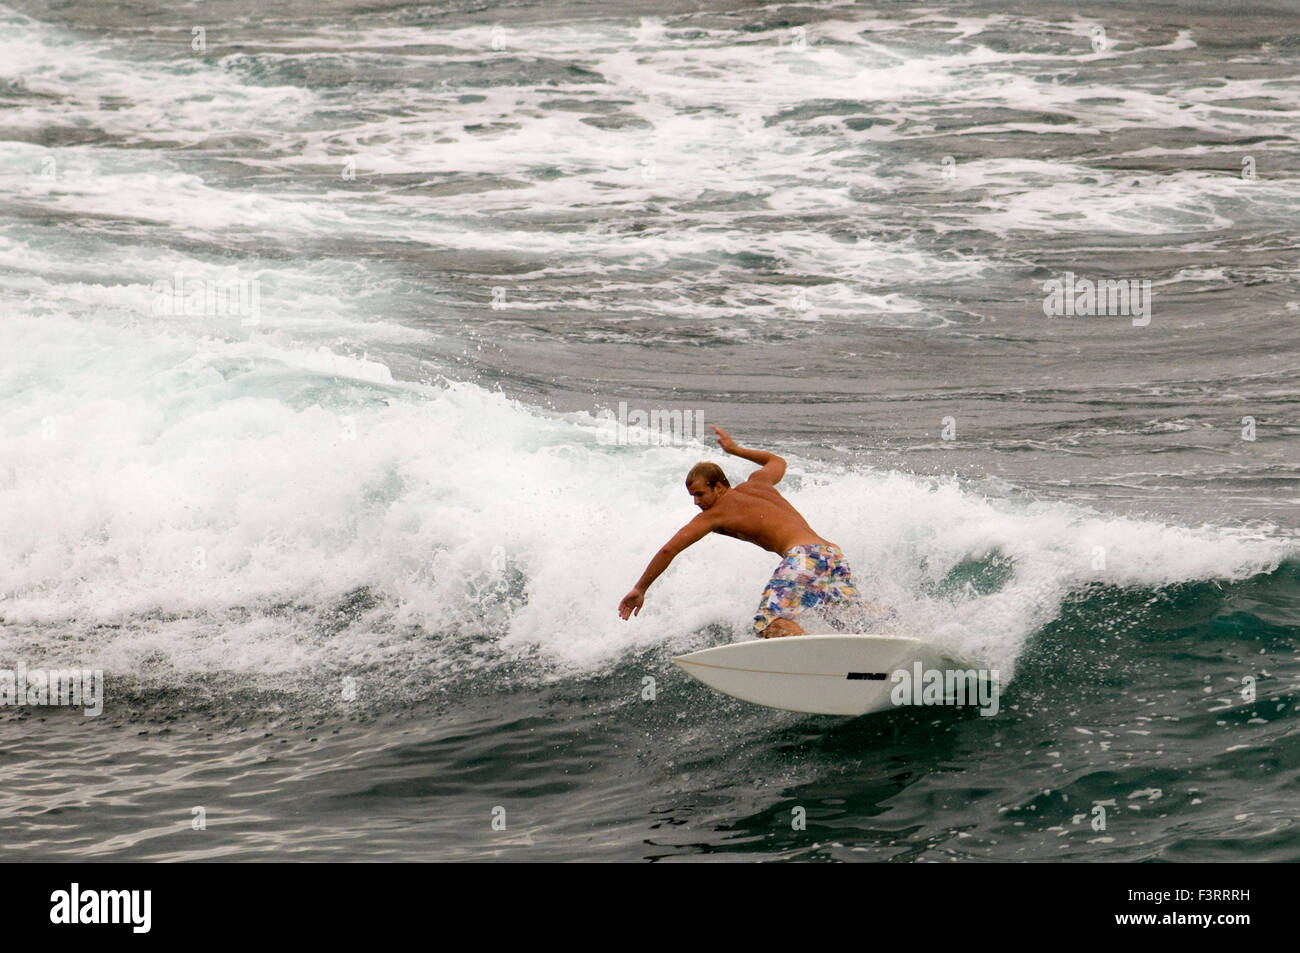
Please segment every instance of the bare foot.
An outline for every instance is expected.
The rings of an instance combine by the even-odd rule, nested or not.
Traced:
[[[802,635],[806,632],[796,623],[789,619],[779,618],[769,623],[762,633],[764,638],[774,638]]]

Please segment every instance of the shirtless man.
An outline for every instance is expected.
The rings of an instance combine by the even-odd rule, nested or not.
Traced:
[[[814,533],[802,516],[775,488],[787,469],[784,459],[772,453],[741,448],[720,428],[713,426],[722,450],[762,466],[744,482],[733,489],[718,464],[698,462],[687,475],[686,486],[701,512],[682,528],[656,554],[633,589],[620,601],[619,614],[625,621],[642,607],[646,590],[681,551],[713,532],[750,542],[785,557],[763,592],[753,624],[757,634],[765,638],[805,634],[803,629],[792,618],[804,609],[826,603],[860,600],[847,563],[839,547]]]

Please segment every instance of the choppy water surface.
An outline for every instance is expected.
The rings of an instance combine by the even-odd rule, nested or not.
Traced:
[[[199,13],[160,6],[5,2],[0,21],[0,666],[102,668],[108,693],[100,717],[50,707],[0,707],[0,845],[23,859],[385,859],[1296,860],[1300,614],[1296,237],[1300,86],[1295,5],[1245,13],[1214,2],[1141,8],[957,4],[391,6],[205,4]],[[721,460],[735,481],[751,468],[704,442],[610,443],[602,412],[685,409],[791,461],[783,488],[819,533],[841,544],[863,586],[900,610],[900,631],[927,636],[1001,672],[1000,713],[918,708],[851,720],[770,711],[717,695],[678,672],[670,656],[744,635],[773,556],[720,537],[684,552],[626,624],[614,609],[658,546],[694,513],[680,481],[698,458]],[[1047,317],[1043,288],[1065,278],[1150,281],[1149,324],[1121,315]],[[194,282],[231,291],[225,309],[166,291]]]

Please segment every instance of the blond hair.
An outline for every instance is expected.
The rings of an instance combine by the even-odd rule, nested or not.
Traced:
[[[687,474],[686,483],[688,487],[695,479],[704,478],[710,488],[719,483],[730,488],[730,483],[721,467],[714,463],[702,461],[694,465]]]

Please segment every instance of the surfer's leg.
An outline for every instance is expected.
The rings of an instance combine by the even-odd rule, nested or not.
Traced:
[[[803,634],[804,630],[792,620],[802,608],[805,577],[799,556],[792,551],[776,570],[762,594],[758,608],[753,620],[753,627],[757,636],[762,638],[777,637]]]
[[[828,603],[837,608],[839,618],[831,623],[839,632],[851,628],[862,633],[898,618],[897,609],[866,599],[855,584],[847,560],[837,547],[830,547],[829,571],[825,579],[825,590]]]
[[[768,624],[760,635],[765,638],[773,638],[803,635],[806,631],[790,618],[778,617]]]
[[[765,591],[753,624],[757,637],[770,638],[804,634],[804,630],[792,619],[799,607],[798,595],[790,593],[788,587],[774,589],[770,586]]]
[[[853,587],[847,564],[835,545],[803,545],[791,549],[772,577],[762,595],[758,611],[754,619],[754,629],[759,637],[768,638],[806,635],[806,630],[793,619],[804,611],[822,607],[829,602],[843,602],[857,597],[857,590]]]

